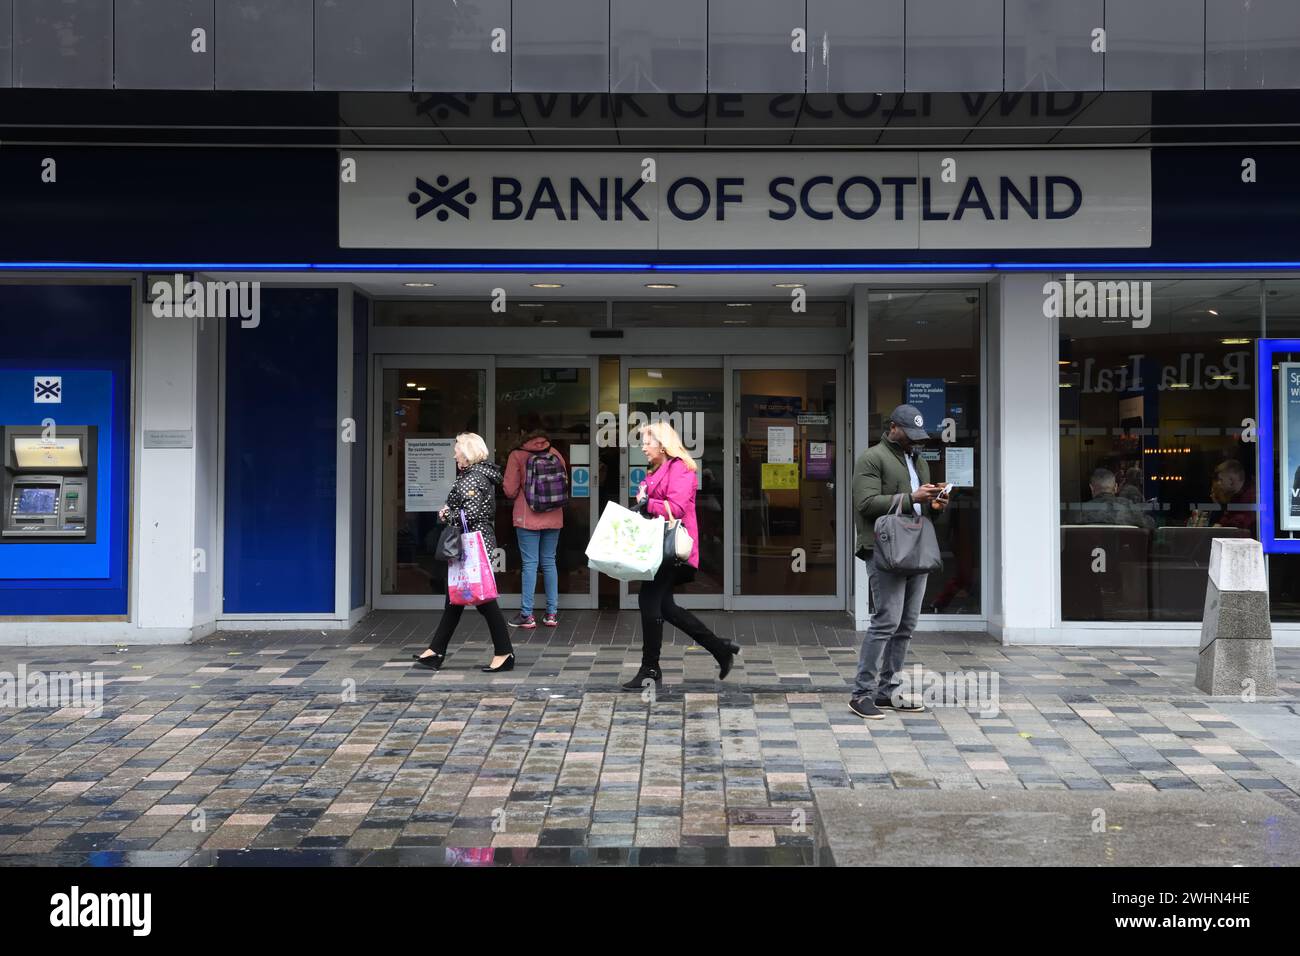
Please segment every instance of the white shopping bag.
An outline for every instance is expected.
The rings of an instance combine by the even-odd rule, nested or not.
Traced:
[[[659,568],[663,555],[665,522],[662,517],[646,518],[610,500],[606,505],[586,550],[589,568],[623,581],[652,580]]]

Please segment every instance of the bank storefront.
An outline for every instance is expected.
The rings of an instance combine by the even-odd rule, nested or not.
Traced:
[[[637,587],[590,573],[582,551],[606,502],[628,504],[645,469],[636,432],[647,420],[670,420],[699,461],[700,572],[681,600],[700,609],[844,612],[862,627],[868,615],[864,566],[853,557],[852,466],[898,403],[923,411],[931,474],[957,489],[937,528],[946,566],[927,585],[922,628],[988,630],[1009,643],[1195,643],[1212,539],[1261,535],[1260,495],[1275,495],[1283,459],[1260,463],[1258,429],[1287,412],[1278,387],[1261,416],[1256,345],[1300,335],[1300,255],[1283,231],[1290,187],[1245,180],[1238,150],[1205,148],[1177,155],[1145,148],[938,150],[342,150],[284,156],[228,151],[217,192],[193,200],[198,234],[144,230],[170,188],[214,162],[187,154],[106,149],[92,159],[109,173],[129,167],[138,207],[116,250],[95,238],[34,228],[29,248],[0,265],[0,317],[14,346],[1,362],[8,523],[0,552],[0,642],[180,641],[212,631],[347,626],[370,610],[440,608],[446,567],[433,558],[436,513],[451,476],[451,440],[462,430],[482,433],[499,464],[531,429],[545,428],[568,463],[570,492],[558,556],[562,609],[635,607]],[[1300,555],[1274,553],[1268,562],[1278,642],[1300,642]],[[505,502],[499,507],[497,573],[505,606],[519,605],[520,561]],[[1289,540],[1291,513],[1266,512],[1275,536]],[[65,194],[47,200],[66,224],[77,220]],[[1270,169],[1291,153],[1258,150]],[[86,150],[63,161],[75,174]]]

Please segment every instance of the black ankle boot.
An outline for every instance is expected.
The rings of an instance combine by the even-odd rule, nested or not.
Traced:
[[[652,679],[657,686],[662,680],[662,671],[658,668],[647,667],[643,665],[638,670],[635,676],[629,681],[621,686],[626,690],[630,690],[634,691],[643,689],[645,679]]]
[[[741,647],[733,642],[724,642],[724,653],[720,655],[714,655],[720,666],[718,679],[721,680],[726,678],[733,666],[735,656],[740,654]]]

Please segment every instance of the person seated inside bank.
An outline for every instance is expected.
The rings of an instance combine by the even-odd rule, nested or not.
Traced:
[[[1114,471],[1100,466],[1090,475],[1089,484],[1091,498],[1076,507],[1066,523],[1078,525],[1115,525],[1154,529],[1155,520],[1128,496],[1119,494],[1118,482]]]

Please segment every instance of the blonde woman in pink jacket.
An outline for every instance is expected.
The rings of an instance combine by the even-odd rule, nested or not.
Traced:
[[[692,580],[699,563],[698,530],[695,505],[698,465],[683,446],[678,434],[669,423],[660,421],[642,427],[642,451],[648,461],[649,472],[638,493],[637,504],[641,512],[651,517],[680,518],[694,543],[688,563],[680,566],[665,560],[653,580],[642,582],[639,593],[643,640],[642,663],[635,677],[622,687],[629,690],[640,690],[646,680],[661,681],[660,654],[665,619],[713,654],[719,665],[719,680],[726,677],[741,649],[736,643],[722,640],[711,631],[691,612],[676,605],[673,598],[673,589],[676,584]]]

